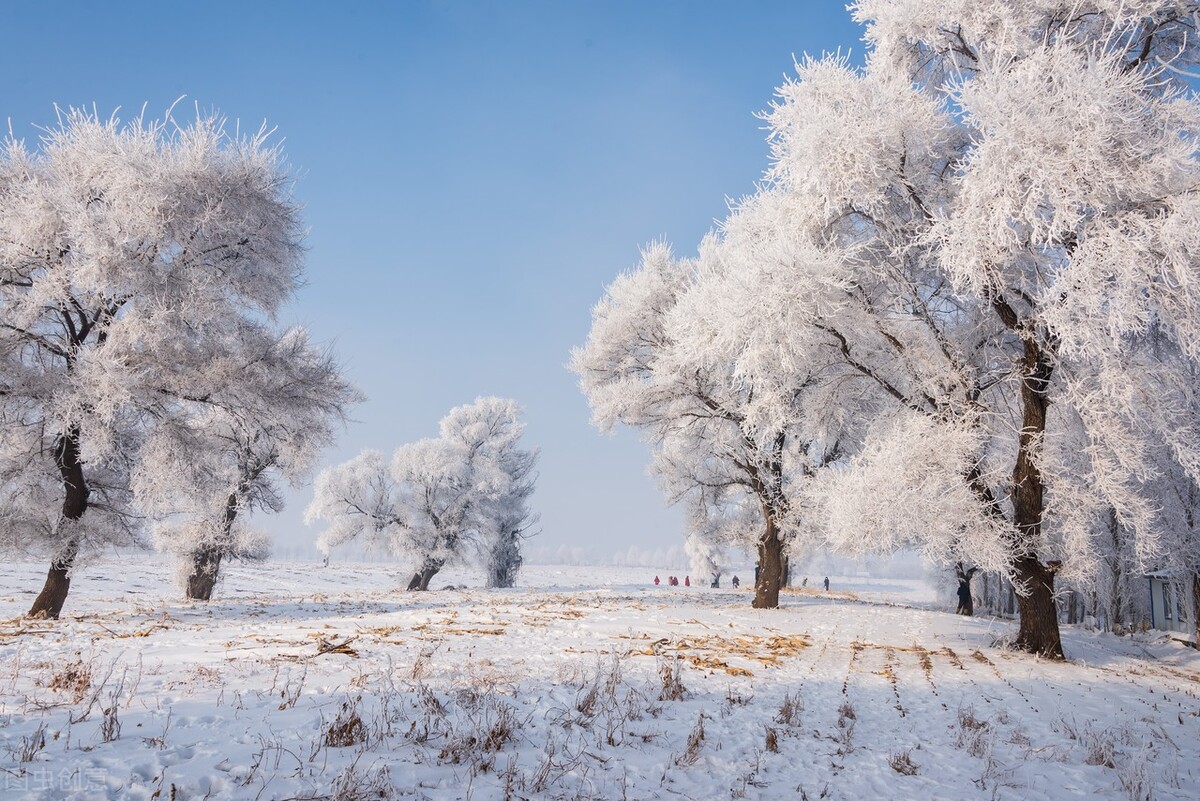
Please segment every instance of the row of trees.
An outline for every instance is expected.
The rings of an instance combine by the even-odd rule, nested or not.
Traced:
[[[590,337],[571,359],[600,427],[628,424],[644,431],[668,494],[690,505],[695,552],[724,543],[753,543],[761,566],[754,606],[777,606],[785,556],[819,544],[857,555],[915,545],[939,563],[965,561],[1008,576],[1018,589],[1019,647],[1055,658],[1063,655],[1055,606],[1055,579],[1093,582],[1113,559],[1200,573],[1200,538],[1195,529],[1200,461],[1200,411],[1196,394],[1200,344],[1200,108],[1181,77],[1195,64],[1198,3],[1183,0],[1003,2],[999,0],[861,0],[852,11],[866,29],[867,59],[860,69],[838,55],[803,61],[766,116],[773,161],[758,192],[739,202],[693,258],[680,259],[664,244],[648,246],[637,269],[616,279],[595,309]]]
[[[512,587],[522,562],[520,543],[538,520],[527,503],[534,490],[538,450],[522,448],[521,410],[515,401],[488,396],[451,410],[440,422],[440,436],[400,446],[388,461],[379,451],[369,450],[343,464],[322,471],[316,480],[314,498],[306,513],[306,521],[328,523],[317,544],[325,552],[358,539],[418,566],[407,589],[427,590],[431,580],[447,563],[476,555],[486,566],[488,587]]]
[[[265,557],[268,538],[248,525],[249,513],[282,509],[280,482],[303,480],[361,395],[342,375],[331,353],[314,347],[303,328],[280,329],[274,319],[301,283],[302,230],[282,152],[267,142],[269,131],[231,137],[218,116],[200,116],[193,122],[102,119],[86,112],[68,111],[34,148],[9,140],[0,159],[0,550],[50,559],[49,575],[29,615],[57,618],[64,606],[76,560],[105,546],[152,543],[182,559],[188,598],[209,600],[225,559]],[[536,520],[525,503],[532,492],[537,452],[520,448],[520,410],[513,401],[486,398],[451,411],[442,422],[441,437],[400,448],[389,466],[373,451],[321,475],[308,517],[333,522],[321,541],[326,550],[371,526],[395,552],[421,565],[409,589],[425,589],[440,567],[476,542],[487,555],[489,585],[511,586],[521,563],[520,541]],[[350,506],[370,518],[364,525]]]
[[[265,539],[245,526],[249,510],[280,508],[279,481],[303,478],[360,394],[344,379],[330,353],[313,346],[303,328],[280,329],[274,317],[301,283],[301,226],[281,152],[269,143],[267,129],[246,137],[228,134],[220,117],[200,116],[193,122],[103,119],[72,110],[32,148],[17,140],[6,141],[0,164],[0,544],[6,552],[49,558],[49,575],[29,614],[57,618],[68,595],[72,568],[80,557],[103,546],[142,543],[146,533],[189,563],[188,595],[208,598],[224,557],[263,553]]]

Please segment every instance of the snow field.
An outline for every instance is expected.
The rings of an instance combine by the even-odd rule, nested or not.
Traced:
[[[647,587],[645,569],[526,568],[527,588],[499,591],[468,589],[408,593],[396,588],[404,573],[388,566],[233,565],[214,603],[179,602],[156,560],[124,558],[90,565],[76,581],[62,621],[20,619],[43,568],[15,565],[13,586],[0,599],[0,795],[7,799],[232,799],[253,798],[576,799],[724,798],[935,799],[1192,799],[1200,796],[1200,655],[1165,640],[1119,638],[1066,629],[1069,663],[1047,662],[994,646],[1012,625],[846,594],[791,591],[778,611],[751,610],[749,591]],[[898,581],[881,583],[896,598],[921,597],[921,589]],[[473,578],[452,572],[433,581],[438,588]]]

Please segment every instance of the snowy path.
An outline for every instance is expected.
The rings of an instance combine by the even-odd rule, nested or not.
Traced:
[[[606,571],[609,587],[438,591],[420,595],[395,591],[396,577],[379,566],[234,566],[217,602],[198,606],[174,600],[159,563],[126,560],[92,567],[77,583],[64,620],[44,623],[19,619],[41,570],[35,565],[16,566],[17,589],[5,587],[0,605],[0,796],[7,798],[365,798],[371,786],[398,798],[467,799],[650,798],[1011,799],[1194,799],[1200,796],[1200,655],[1171,643],[1067,632],[1070,663],[1055,664],[992,647],[1009,624],[817,593],[788,593],[783,610],[751,611],[748,591],[634,587],[642,571]],[[530,568],[533,586],[562,583],[550,569]],[[670,680],[678,659],[680,688]]]

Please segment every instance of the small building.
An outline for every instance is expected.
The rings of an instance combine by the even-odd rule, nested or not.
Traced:
[[[1147,574],[1149,583],[1150,597],[1151,627],[1159,630],[1180,632],[1191,638],[1196,633],[1195,616],[1190,590],[1191,576],[1184,577],[1166,570]]]

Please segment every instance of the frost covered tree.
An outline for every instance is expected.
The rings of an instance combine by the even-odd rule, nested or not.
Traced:
[[[804,419],[795,409],[814,398],[798,385],[779,395],[771,391],[775,378],[760,382],[736,375],[729,351],[715,344],[704,309],[718,300],[720,277],[728,274],[727,253],[715,239],[707,241],[697,261],[675,259],[667,245],[653,245],[644,250],[639,268],[614,280],[593,312],[593,324],[585,345],[573,351],[571,365],[592,408],[594,422],[604,431],[620,423],[639,429],[654,451],[654,468],[672,502],[687,498],[703,513],[693,517],[693,539],[716,533],[711,523],[725,516],[739,518],[737,531],[745,534],[745,514],[757,516],[757,534],[747,543],[757,554],[760,568],[753,605],[757,608],[777,607],[789,541],[803,536],[802,489],[814,469],[836,458],[836,439],[803,425]],[[784,398],[787,414],[765,409],[762,398]]]
[[[323,552],[361,537],[418,566],[407,589],[426,590],[432,577],[448,562],[465,557],[470,546],[487,542],[489,554],[501,551],[502,563],[494,569],[504,579],[513,578],[519,565],[519,539],[533,521],[526,502],[532,492],[537,452],[519,447],[524,428],[520,407],[512,400],[487,397],[451,410],[440,423],[440,436],[399,447],[389,463],[379,451],[367,451],[341,465],[323,471],[315,481],[314,498],[307,511],[306,522],[323,521],[329,525],[317,541]]]
[[[506,490],[495,495],[488,502],[491,507],[485,518],[486,524],[481,531],[483,552],[482,559],[485,565],[487,588],[513,587],[523,562],[521,542],[530,535],[539,518],[528,506],[528,501],[535,488],[538,451],[517,448],[514,444],[499,455],[503,463],[502,470],[511,479]]]
[[[210,364],[189,358],[214,337],[252,318],[269,317],[294,291],[300,275],[301,229],[281,151],[268,144],[265,129],[249,137],[227,134],[219,117],[200,117],[193,122],[102,119],[72,110],[33,147],[10,139],[0,157],[0,413],[4,432],[0,440],[0,525],[7,549],[51,560],[45,585],[29,614],[57,618],[67,597],[72,567],[79,556],[102,545],[134,541],[140,528],[129,485],[139,449],[153,427],[164,398],[183,398]]]
[[[874,48],[870,68],[919,78],[918,92],[949,91],[950,119],[967,134],[947,183],[950,202],[936,210],[931,233],[940,265],[964,300],[970,299],[1004,327],[995,351],[1010,369],[991,403],[989,441],[1006,443],[1013,467],[1007,487],[1012,571],[1020,586],[1021,646],[1040,653],[1061,656],[1054,598],[1054,574],[1088,570],[1089,543],[1112,509],[1148,552],[1163,530],[1149,479],[1164,467],[1155,454],[1169,453],[1193,482],[1200,477],[1197,422],[1160,390],[1184,383],[1189,362],[1200,356],[1200,289],[1195,280],[1200,243],[1197,142],[1200,107],[1172,71],[1195,64],[1195,2],[1050,2],[1013,8],[1009,3],[862,3],[857,10]],[[1153,359],[1152,340],[1160,336],[1179,345],[1179,358]],[[1006,421],[1004,403],[1016,410]]]
[[[811,445],[807,480],[794,485],[780,519],[794,531],[816,528],[831,543],[851,553],[915,545],[946,565],[963,560],[1010,575],[1019,592],[1018,648],[1061,657],[1054,579],[1083,580],[1096,573],[1098,536],[1113,514],[1141,560],[1160,551],[1171,524],[1155,480],[1174,471],[1191,486],[1200,475],[1200,425],[1180,394],[1200,353],[1200,282],[1195,280],[1200,241],[1197,151],[1200,109],[1178,76],[1195,63],[1195,3],[1158,0],[1130,3],[1068,0],[1018,4],[996,0],[863,0],[853,12],[867,27],[868,59],[860,70],[839,57],[804,60],[767,116],[774,160],[762,190],[738,204],[718,232],[701,246],[699,263],[718,262],[724,269],[689,268],[636,294],[637,274],[618,279],[594,314],[592,339],[576,361],[600,423],[627,422],[650,432],[663,453],[684,453],[675,477],[729,457],[732,438],[720,441],[692,393],[747,392],[737,429],[764,444],[757,432],[785,432],[788,442]],[[671,445],[676,429],[698,432]],[[670,320],[654,327],[642,323],[656,314]]]
[[[180,556],[186,573],[185,592],[189,599],[210,600],[223,559],[264,559],[270,546],[264,535],[247,525],[247,516],[256,509],[275,513],[283,508],[279,479],[294,483],[307,476],[320,452],[331,444],[337,426],[344,422],[348,407],[362,397],[343,377],[331,353],[312,347],[305,331],[296,327],[277,334],[266,326],[247,324],[228,333],[205,358],[209,368],[193,382],[186,397],[164,397],[155,428],[141,450],[132,486],[140,508],[156,518],[152,533],[157,546]]]
[[[775,162],[767,191],[803,213],[802,224],[774,234],[785,239],[803,232],[845,269],[838,284],[872,313],[862,328],[827,324],[846,307],[795,303],[766,318],[789,320],[783,346],[809,356],[819,334],[831,335],[839,370],[896,401],[857,423],[857,446],[843,468],[827,472],[820,513],[834,541],[850,549],[917,542],[946,562],[964,558],[1009,573],[1019,590],[1019,647],[1050,656],[1062,656],[1054,596],[1055,575],[1081,576],[1094,569],[1095,535],[1111,511],[1148,554],[1164,530],[1150,480],[1173,463],[1196,480],[1197,418],[1170,398],[1199,352],[1200,294],[1196,281],[1197,106],[1162,63],[1184,69],[1192,63],[1191,2],[1093,3],[917,2],[860,2],[855,16],[867,25],[868,63],[861,71],[834,57],[804,63],[769,115]],[[789,298],[824,298],[833,273],[800,273]],[[1155,338],[1177,343],[1179,357],[1154,357]]]
[[[474,403],[451,410],[439,425],[441,438],[462,447],[473,465],[478,488],[471,515],[485,568],[487,587],[512,587],[523,562],[520,543],[536,524],[539,517],[529,508],[529,500],[534,491],[539,450],[520,447],[525,427],[521,421],[522,411],[515,401],[493,397],[478,398]]]

